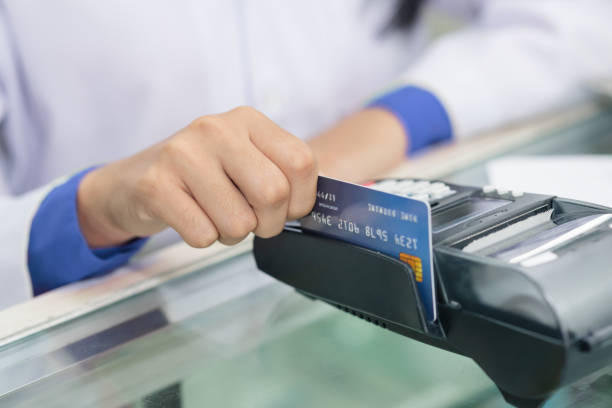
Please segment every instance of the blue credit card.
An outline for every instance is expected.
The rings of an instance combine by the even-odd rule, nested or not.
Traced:
[[[431,210],[428,202],[404,197],[333,179],[319,176],[318,181],[316,203],[311,213],[298,221],[302,228],[386,254],[409,264],[415,275],[415,280],[428,320],[433,321],[437,316],[432,257],[431,224]]]

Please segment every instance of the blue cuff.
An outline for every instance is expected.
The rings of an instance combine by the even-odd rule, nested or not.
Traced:
[[[42,202],[32,221],[28,251],[28,264],[34,295],[38,295],[53,289],[82,279],[107,273],[127,262],[146,242],[146,238],[135,239],[123,245],[92,250],[88,245],[81,232],[78,221],[76,201],[78,187],[82,179],[93,167],[77,174],[61,185],[53,189]]]
[[[450,121],[444,108],[438,99],[430,92],[414,86],[406,86],[381,96],[366,106],[381,108],[393,113],[401,122],[408,138],[408,148],[406,154],[413,153],[435,143],[446,141],[452,139],[452,131]]]

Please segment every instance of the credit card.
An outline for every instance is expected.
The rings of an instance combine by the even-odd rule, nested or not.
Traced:
[[[437,316],[432,256],[431,223],[431,210],[428,202],[379,191],[366,187],[320,176],[318,179],[316,203],[311,213],[298,221],[302,228],[325,236],[341,240],[388,255],[409,264],[414,274],[417,288],[428,320],[433,321]]]

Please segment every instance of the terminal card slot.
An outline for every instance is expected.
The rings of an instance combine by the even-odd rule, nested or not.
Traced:
[[[466,200],[460,202],[450,207],[433,213],[432,216],[432,227],[434,234],[446,230],[466,221],[477,217],[485,213],[511,203],[512,201],[503,199],[480,197],[471,197]]]

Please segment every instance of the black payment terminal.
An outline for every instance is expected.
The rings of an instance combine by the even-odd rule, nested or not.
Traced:
[[[438,319],[432,322],[427,321],[416,289],[414,275],[408,264],[375,251],[318,235],[293,227],[270,239],[255,239],[254,252],[258,268],[311,298],[321,300],[382,327],[422,342],[473,358],[496,384],[508,402],[520,407],[539,407],[557,389],[612,363],[612,209],[593,204],[539,194],[531,194],[488,187],[469,187],[428,180],[386,179],[376,183],[373,187],[391,193],[428,200],[431,208],[434,273],[437,297]]]

